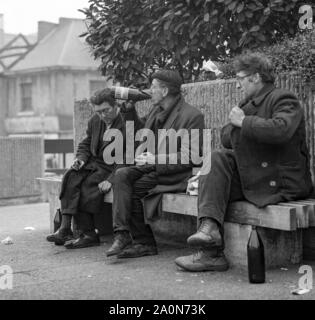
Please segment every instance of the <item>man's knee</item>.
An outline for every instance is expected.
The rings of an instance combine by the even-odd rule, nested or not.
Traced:
[[[211,154],[211,167],[215,166],[216,167],[224,165],[224,166],[229,165],[235,166],[235,159],[234,155],[231,151],[227,150],[221,150],[219,151],[213,151]]]
[[[128,180],[130,172],[130,168],[128,167],[122,167],[124,168],[120,168],[115,171],[115,184],[124,183]]]

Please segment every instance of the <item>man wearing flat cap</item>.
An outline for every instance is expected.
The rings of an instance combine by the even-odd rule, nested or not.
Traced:
[[[135,160],[135,165],[119,169],[116,171],[113,183],[113,219],[114,241],[111,247],[107,252],[107,256],[117,256],[117,258],[132,258],[158,254],[155,238],[148,222],[158,216],[159,205],[163,192],[184,192],[186,188],[188,179],[192,176],[192,168],[194,164],[192,160],[192,149],[177,143],[175,152],[170,152],[171,137],[167,139],[160,139],[160,131],[182,132],[182,128],[189,136],[191,145],[199,147],[198,151],[202,150],[202,134],[204,127],[204,117],[199,110],[186,103],[181,94],[182,79],[177,71],[165,70],[159,70],[152,75],[151,91],[153,107],[147,117],[141,119],[137,117],[134,121],[143,122],[146,130],[151,132],[154,140],[153,148],[137,149]],[[191,134],[193,129],[198,129],[198,136]],[[129,109],[133,109],[135,105],[127,104]],[[158,161],[162,158],[166,161]]]

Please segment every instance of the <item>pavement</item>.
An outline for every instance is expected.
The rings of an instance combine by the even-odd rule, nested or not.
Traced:
[[[197,273],[183,272],[175,266],[174,259],[180,255],[189,255],[192,251],[183,244],[158,242],[159,255],[134,259],[125,259],[107,258],[105,254],[111,243],[111,236],[107,237],[101,246],[97,247],[74,250],[68,250],[48,242],[44,239],[49,232],[49,205],[45,203],[0,207],[0,241],[10,236],[14,243],[10,245],[0,244],[0,266],[9,265],[13,271],[13,289],[0,290],[0,300],[63,300],[67,299],[78,300],[118,300],[122,299],[133,300],[208,300],[237,299],[315,299],[315,291],[313,290],[306,294],[298,296],[290,294],[292,290],[298,287],[299,280],[302,275],[298,273],[300,265],[296,265],[267,271],[265,284],[254,285],[248,282],[247,270],[236,268],[232,268],[225,272],[207,272]],[[315,262],[304,262],[309,265],[315,270]],[[30,226],[35,230],[24,230]],[[1,284],[2,273],[0,274],[0,288]]]

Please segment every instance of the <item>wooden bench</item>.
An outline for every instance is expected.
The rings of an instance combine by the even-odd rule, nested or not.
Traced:
[[[304,200],[280,203],[276,205],[270,205],[261,209],[246,201],[240,201],[232,203],[229,207],[225,219],[225,239],[226,247],[225,252],[229,261],[232,265],[247,266],[247,244],[252,226],[257,226],[265,247],[265,256],[267,268],[271,268],[300,263],[303,259],[315,260],[315,234],[315,203],[315,199]],[[182,215],[190,217],[197,217],[198,212],[197,201],[198,196],[192,196],[185,194],[175,194],[169,193],[163,195],[162,204],[163,217],[164,219],[171,214],[174,215]],[[185,225],[174,219],[157,228],[163,230],[164,235],[168,237],[173,234],[175,230],[185,229]],[[106,202],[112,202],[112,193],[110,192],[105,197]],[[196,230],[190,231],[188,234],[182,233],[181,236],[185,235],[184,239]],[[155,223],[160,224],[160,219]]]
[[[303,259],[310,260],[315,260],[315,198],[296,201],[281,203],[260,209],[246,201],[233,202],[229,207],[225,219],[225,239],[226,247],[225,252],[231,265],[247,267],[247,257],[246,248],[252,225],[257,226],[265,247],[266,268],[279,267],[294,264],[301,263]],[[161,237],[170,240],[185,242],[187,237],[195,231],[197,223],[197,196],[167,193],[163,195],[162,206],[163,212],[162,217],[152,224],[153,229]],[[50,211],[50,227],[53,231],[53,219],[56,209],[60,207],[59,195],[61,183],[61,176],[57,177],[38,178],[45,185],[49,195]],[[109,230],[109,225],[108,217],[99,222],[101,234]],[[104,196],[105,203],[112,203],[112,191]]]

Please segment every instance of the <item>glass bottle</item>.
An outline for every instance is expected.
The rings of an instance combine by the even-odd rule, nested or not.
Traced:
[[[253,226],[252,229],[247,246],[248,269],[248,275],[250,283],[265,283],[265,267],[264,248],[263,243],[257,231],[256,226]]]
[[[151,99],[150,91],[148,90],[141,90],[134,88],[122,87],[116,86],[112,86],[111,89],[112,94],[115,99],[126,100],[140,101],[144,100]]]

